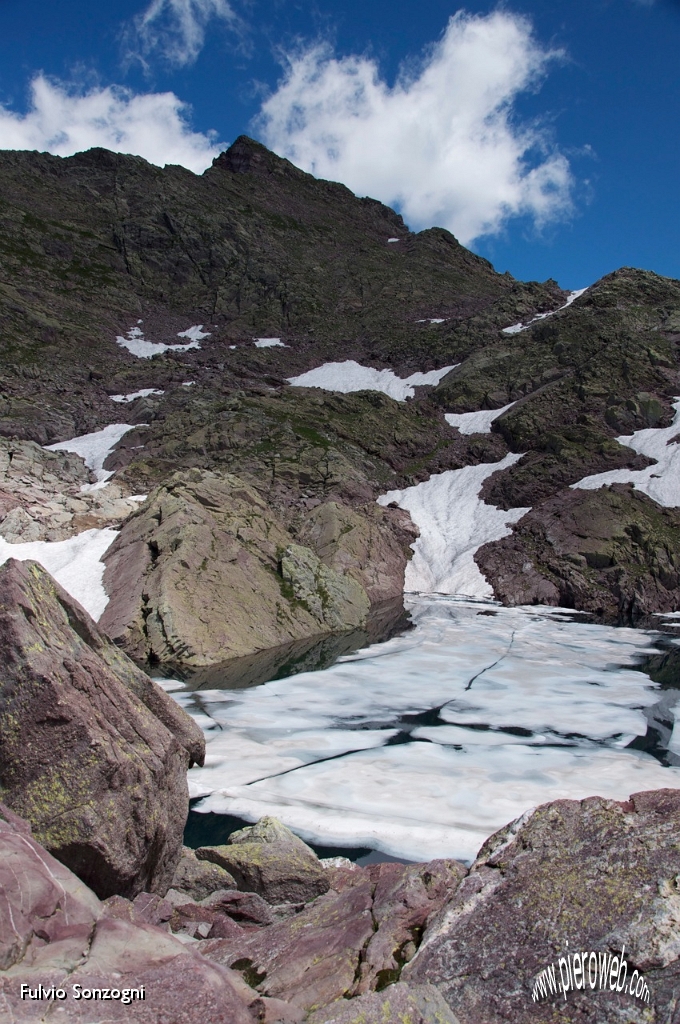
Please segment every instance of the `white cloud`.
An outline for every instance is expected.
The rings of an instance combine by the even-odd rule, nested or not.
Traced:
[[[65,156],[94,147],[103,147],[113,151],[138,155],[157,165],[180,164],[197,173],[202,172],[223,147],[216,143],[214,133],[203,134],[192,131],[186,119],[187,107],[172,93],[150,93],[138,95],[119,87],[98,87],[85,92],[75,92],[38,74],[31,83],[31,106],[26,114],[18,114],[0,106],[0,149],[39,150]]]
[[[366,57],[335,58],[327,46],[316,46],[288,57],[286,72],[276,91],[265,101],[255,126],[266,145],[315,175],[345,182],[356,194],[373,196],[399,208],[413,228],[438,224],[451,229],[463,243],[485,234],[498,232],[510,216],[530,215],[539,227],[570,212],[571,175],[567,159],[550,145],[547,134],[534,124],[518,124],[512,107],[519,93],[536,87],[551,60],[562,56],[561,51],[547,51],[534,40],[528,20],[501,9],[485,17],[460,12],[450,20],[441,41],[432,46],[416,72],[402,74],[393,87],[381,79],[376,62]]]
[[[239,26],[240,22],[227,0],[151,0],[149,6],[133,20],[137,44],[145,54],[158,50],[172,63],[179,66],[189,65],[195,61],[204,45],[207,24],[213,17],[228,23],[233,27]]]

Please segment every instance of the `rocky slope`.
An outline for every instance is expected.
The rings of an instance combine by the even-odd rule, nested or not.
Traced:
[[[141,1024],[161,1020],[283,1024],[485,1024],[511,1020],[516,1024],[674,1021],[680,985],[677,935],[680,798],[675,790],[639,793],[622,803],[595,798],[546,804],[504,828],[485,843],[471,869],[446,859],[423,864],[379,863],[362,869],[341,858],[323,861],[272,818],[232,836],[229,845],[184,852],[166,896],[141,892],[132,902],[118,895],[103,902],[34,840],[25,822],[0,806],[0,1006],[9,1022],[44,1021],[53,1017],[90,1024],[104,1018]],[[20,999],[21,985],[62,988],[63,999]],[[74,999],[75,986],[117,991],[109,1003]],[[122,1004],[121,990],[145,986],[144,998]],[[238,868],[234,878],[214,861],[223,859]]]
[[[647,272],[624,269],[601,279],[570,305],[555,282],[522,284],[464,249],[443,229],[411,233],[394,211],[332,183],[317,180],[243,137],[201,176],[96,149],[67,159],[32,153],[0,153],[0,323],[5,341],[0,370],[0,431],[25,459],[41,460],[27,443],[56,443],[121,420],[134,425],[105,463],[115,482],[87,494],[51,469],[38,489],[22,480],[8,455],[0,534],[9,540],[56,539],[86,526],[117,526],[132,513],[107,559],[106,585],[111,599],[104,624],[133,657],[199,666],[363,623],[370,604],[397,596],[415,533],[401,509],[375,509],[378,495],[426,480],[433,474],[522,454],[514,466],[487,479],[481,496],[501,508],[532,508],[507,540],[493,541],[476,559],[500,600],[561,602],[622,623],[680,605],[673,512],[622,494],[590,496],[568,489],[587,475],[623,468],[639,470],[651,461],[615,440],[620,435],[672,423],[671,399],[679,392],[680,285]],[[436,387],[418,387],[406,402],[369,390],[348,394],[290,386],[287,379],[329,361],[350,360],[400,376],[452,366]],[[464,433],[448,424],[443,415],[508,407],[487,433]],[[198,495],[207,480],[220,498],[204,506]],[[176,473],[198,473],[202,483],[180,484]],[[67,478],[78,459],[59,455]],[[129,497],[151,493],[141,509]],[[240,486],[247,500],[231,500]]]

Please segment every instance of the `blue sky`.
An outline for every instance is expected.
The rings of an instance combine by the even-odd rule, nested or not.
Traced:
[[[62,155],[98,144],[138,153],[158,163],[180,162],[200,171],[220,147],[246,131],[301,165],[398,206],[413,229],[443,223],[498,268],[523,279],[555,278],[566,288],[580,288],[621,265],[635,265],[680,278],[678,171],[680,164],[680,2],[676,0],[510,0],[501,6],[470,0],[463,9],[442,0],[379,0],[338,4],[328,0],[127,0],[104,4],[84,0],[0,0],[0,147],[49,149]]]

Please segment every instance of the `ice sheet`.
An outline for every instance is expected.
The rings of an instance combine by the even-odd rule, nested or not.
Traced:
[[[680,769],[664,767],[648,754],[625,748],[634,736],[644,736],[653,706],[661,699],[677,699],[633,667],[642,653],[653,653],[656,634],[573,621],[560,609],[512,608],[433,597],[410,599],[415,630],[347,657],[325,671],[304,673],[248,690],[176,692],[172,695],[203,725],[207,742],[206,767],[189,771],[191,795],[205,797],[196,808],[254,819],[273,813],[306,838],[328,845],[367,846],[414,860],[453,855],[470,861],[487,835],[541,802],[598,794],[618,800],[644,788],[680,787]]]
[[[531,509],[527,508],[501,510],[480,500],[479,493],[484,482],[491,474],[515,464],[523,455],[511,453],[498,463],[469,466],[431,476],[427,481],[402,490],[393,490],[378,498],[378,504],[386,506],[392,501],[408,511],[422,533],[412,546],[414,554],[406,569],[405,590],[409,592],[455,594],[482,599],[493,597],[493,592],[474,561],[474,553],[483,544],[507,536],[510,532],[509,525],[516,522]]]
[[[584,288],[570,292],[566,302],[555,310],[537,315],[525,323],[521,322],[503,329],[503,333],[510,334],[518,333],[527,329],[534,324],[553,315],[557,312],[568,307],[578,298],[589,289]]]
[[[477,433],[490,433],[492,422],[512,407],[516,403],[512,402],[496,410],[483,410],[475,412],[457,414],[453,413],[445,414],[445,418],[448,424],[459,429],[461,434],[469,435]]]
[[[288,347],[282,342],[280,338],[259,338],[254,340],[255,347],[259,348],[280,347]]]
[[[125,348],[132,354],[140,358],[149,358],[167,351],[176,352],[181,352],[193,349],[200,348],[200,343],[197,339],[185,344],[170,345],[145,341],[143,331],[137,325],[128,331],[126,337],[118,336],[116,340],[117,344]],[[188,336],[188,332],[183,332],[182,336]]]
[[[129,403],[141,397],[147,397],[151,395],[163,395],[165,391],[152,388],[148,388],[124,395],[113,395],[109,396],[112,401],[119,403]]]
[[[372,367],[365,367],[353,360],[328,363],[288,380],[293,386],[312,387],[343,393],[348,393],[365,390],[379,391],[401,402],[415,395],[414,387],[427,385],[436,386],[458,363],[440,369],[426,372],[417,372],[406,378],[398,378],[391,369],[379,370]]]
[[[105,566],[101,560],[105,552],[118,535],[113,529],[90,529],[64,541],[50,542],[9,543],[0,537],[0,564],[13,557],[22,560],[34,560],[40,563],[70,595],[80,602],[94,619],[99,620],[109,600],[102,583]]]
[[[45,446],[47,450],[62,450],[74,453],[82,457],[86,465],[94,474],[97,482],[93,484],[86,484],[81,487],[81,491],[91,491],[99,489],[113,476],[113,471],[104,470],[103,466],[105,461],[124,435],[129,431],[142,424],[112,424],[99,431],[79,436],[69,440]]]
[[[639,453],[656,460],[655,464],[638,471],[627,469],[615,470],[589,476],[570,486],[574,489],[596,489],[614,483],[633,483],[636,490],[640,490],[661,505],[667,507],[680,507],[680,444],[671,441],[680,434],[680,398],[676,398],[673,407],[677,411],[670,427],[644,429],[629,435],[618,436],[617,441]]]

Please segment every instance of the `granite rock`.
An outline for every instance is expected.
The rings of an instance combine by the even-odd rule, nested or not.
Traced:
[[[361,585],[324,565],[310,550],[294,544],[284,523],[253,489],[234,476],[196,470],[175,474],[168,483],[151,494],[144,508],[129,519],[106,555],[104,583],[111,597],[101,620],[102,627],[136,660],[175,661],[197,668],[329,631],[350,629],[364,621],[370,605]]]

